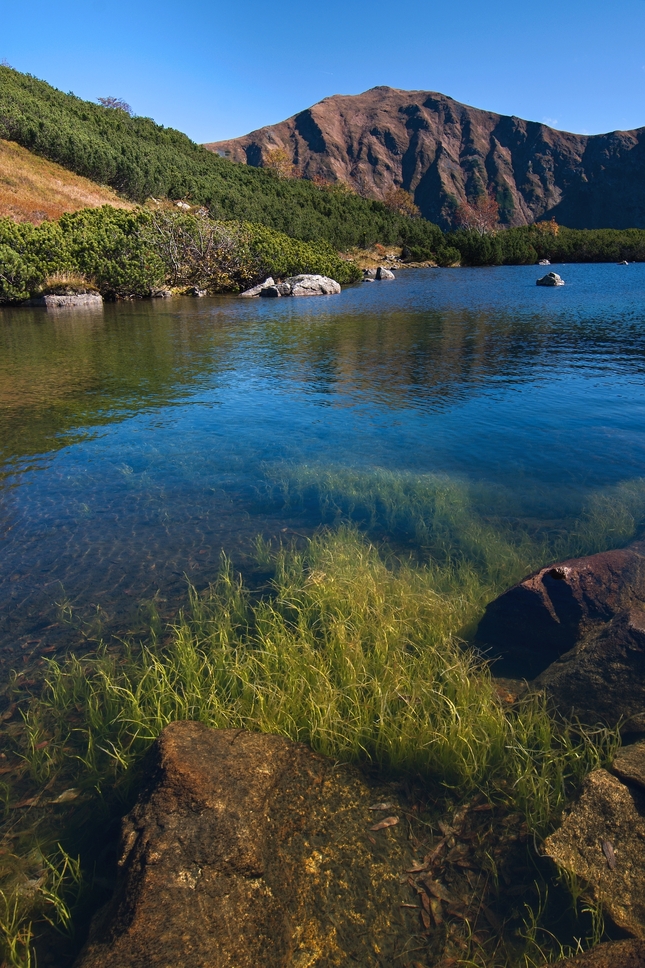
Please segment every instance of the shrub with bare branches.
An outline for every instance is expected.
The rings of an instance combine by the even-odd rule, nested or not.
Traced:
[[[455,218],[458,226],[467,230],[474,231],[481,236],[493,233],[499,226],[499,206],[492,194],[486,194],[478,197],[474,202],[464,201],[456,210]]]
[[[142,231],[147,240],[161,258],[167,268],[169,284],[173,286],[189,286],[204,287],[211,292],[237,291],[250,285],[257,275],[256,260],[250,250],[250,238],[244,227],[238,223],[225,223],[211,220],[205,214],[190,215],[161,209],[154,212],[149,222]]]

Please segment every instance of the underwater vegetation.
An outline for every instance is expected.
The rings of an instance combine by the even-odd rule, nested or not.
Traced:
[[[446,816],[477,796],[492,807],[492,815],[513,816],[531,858],[587,772],[610,761],[620,741],[616,732],[556,719],[540,694],[508,695],[496,685],[488,663],[463,640],[489,600],[528,571],[551,560],[623,545],[640,532],[645,516],[645,483],[634,480],[591,497],[580,514],[560,529],[529,524],[502,493],[442,476],[403,474],[380,470],[284,466],[267,468],[267,487],[275,502],[318,504],[326,525],[313,536],[277,545],[258,537],[254,555],[265,576],[262,587],[250,587],[223,554],[219,574],[203,592],[188,587],[187,604],[169,627],[152,617],[147,635],[95,643],[87,654],[44,660],[42,667],[14,678],[12,709],[0,732],[3,761],[5,818],[0,846],[0,939],[6,964],[22,968],[33,964],[33,940],[55,924],[61,932],[74,927],[74,904],[82,881],[86,898],[94,890],[96,855],[88,846],[94,831],[108,829],[128,808],[136,791],[137,765],[165,725],[177,719],[197,720],[211,727],[236,727],[280,734],[309,744],[315,751],[389,777],[407,777]],[[536,887],[519,928],[517,918],[502,928],[513,940],[492,952],[476,948],[464,954],[461,964],[528,966],[576,947],[575,937],[561,938],[540,926],[547,908],[548,876],[537,861],[529,871]],[[590,911],[594,927],[586,940],[600,938],[598,914]],[[490,859],[489,884],[497,867]]]

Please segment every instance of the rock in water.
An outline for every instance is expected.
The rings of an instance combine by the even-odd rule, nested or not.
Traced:
[[[50,294],[28,300],[28,305],[45,307],[49,310],[54,309],[93,309],[102,308],[103,304],[103,299],[99,292],[92,292],[90,293],[81,293],[70,295],[64,295]]]
[[[291,286],[291,296],[310,296],[339,294],[341,291],[341,287],[335,280],[321,275],[311,274],[303,274],[289,277],[284,281]]]
[[[551,272],[536,281],[537,286],[545,286],[552,287],[565,285],[564,281],[556,272]]]
[[[540,673],[559,656],[571,650],[591,629],[609,621],[621,611],[645,602],[645,543],[637,542],[626,548],[568,560],[541,569],[508,590],[488,605],[477,631],[477,643],[492,656],[501,657],[500,674],[532,678]]]
[[[75,968],[277,968],[357,964],[370,968],[399,962],[412,928],[401,920],[400,905],[410,901],[408,884],[402,883],[401,873],[409,864],[406,824],[398,824],[370,835],[375,818],[369,806],[382,800],[398,814],[402,808],[392,787],[374,787],[352,768],[342,767],[285,738],[236,730],[211,730],[196,722],[175,722],[166,728],[149,753],[142,792],[134,810],[124,819],[120,871],[113,899],[96,917]]]
[[[363,270],[363,277],[364,281],[374,281],[377,277],[377,270],[373,268],[368,268]]]
[[[264,282],[253,287],[241,293],[240,296],[248,298],[252,297],[256,297],[260,295],[261,291],[265,288],[274,285],[274,281],[272,277],[268,277]]]
[[[626,940],[602,943],[582,954],[570,959],[561,960],[557,961],[557,968],[645,968],[645,942],[638,940]]]
[[[390,270],[382,266],[378,266],[376,273],[376,279],[381,280],[392,280],[396,278],[394,273]]]
[[[615,616],[611,621],[592,631],[572,650],[550,665],[535,681],[534,685],[543,688],[559,711],[566,716],[572,715],[591,725],[601,722],[613,727],[622,721],[624,731],[645,731],[645,612],[642,608],[634,607]]]
[[[645,879],[643,873],[645,834],[645,792],[629,788],[605,770],[596,770],[587,777],[580,797],[567,814],[560,828],[546,839],[543,850],[558,866],[574,874],[589,886],[594,900],[601,902],[605,912],[617,926],[633,937],[645,939]]]

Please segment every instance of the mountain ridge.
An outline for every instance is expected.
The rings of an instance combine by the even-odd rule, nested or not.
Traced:
[[[383,200],[390,189],[400,187],[411,193],[423,216],[446,229],[454,227],[457,207],[489,191],[497,198],[502,223],[512,227],[548,218],[573,228],[618,228],[645,227],[645,127],[596,135],[582,135],[555,129],[541,123],[471,107],[438,92],[401,90],[380,85],[358,95],[331,95],[280,123],[265,126],[239,138],[207,143],[205,147],[221,156],[255,167],[264,166],[269,149],[282,149],[304,178],[332,182],[344,182],[364,196]]]

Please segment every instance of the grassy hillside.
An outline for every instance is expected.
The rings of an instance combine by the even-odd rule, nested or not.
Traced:
[[[213,218],[242,220],[263,224],[305,241],[325,239],[339,249],[370,245],[377,241],[426,245],[434,248],[442,236],[438,228],[422,219],[410,219],[391,211],[381,203],[343,191],[330,191],[303,180],[282,179],[269,170],[249,168],[218,157],[176,130],[165,128],[146,118],[131,117],[122,111],[109,109],[61,92],[40,80],[0,65],[0,137],[16,142],[29,150],[101,185],[107,185],[133,201],[142,202],[150,196],[183,199],[208,207]]]
[[[112,190],[98,185],[65,169],[61,166],[31,153],[16,143],[0,140],[0,217],[8,217],[18,222],[27,221],[38,224],[47,219],[55,219],[67,212],[109,204],[118,208],[131,209],[132,204],[122,199]]]

